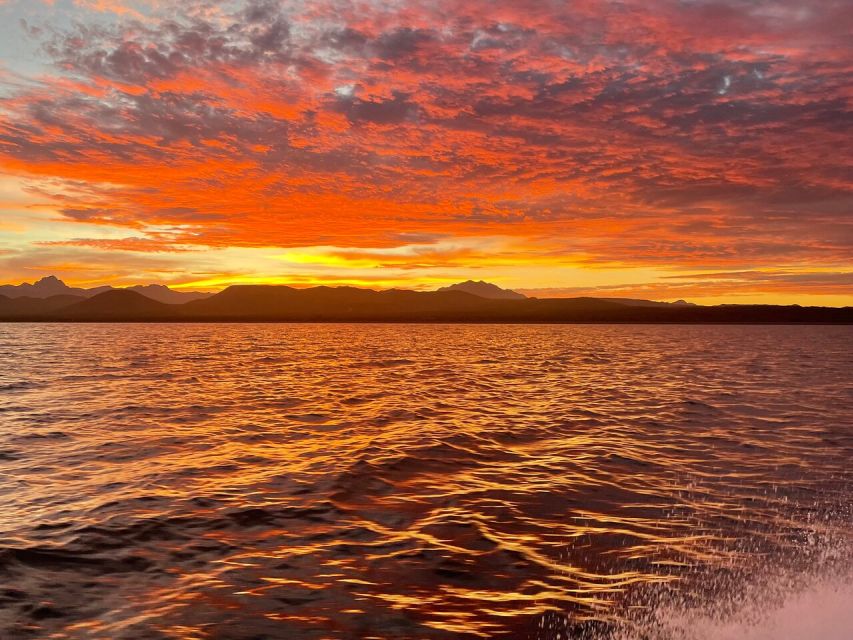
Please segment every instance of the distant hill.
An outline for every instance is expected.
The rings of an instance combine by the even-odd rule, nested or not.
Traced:
[[[475,281],[469,280],[464,282],[451,285],[438,289],[439,292],[456,291],[460,291],[489,299],[510,299],[517,300],[526,299],[526,296],[517,292],[501,288],[494,284],[483,281]]]
[[[0,294],[9,298],[46,298],[59,295],[67,295],[83,297],[91,297],[115,289],[110,286],[101,286],[88,289],[68,286],[61,280],[51,275],[42,278],[34,283],[24,283],[17,285],[0,285]],[[135,285],[127,288],[154,300],[169,304],[178,304],[210,296],[211,293],[175,291],[164,285],[156,284],[149,285]]]
[[[81,296],[67,295],[56,295],[43,298],[37,298],[26,296],[12,298],[0,294],[0,319],[40,316],[60,310],[85,299]]]
[[[214,295],[180,304],[159,302],[130,289],[110,289],[89,298],[78,296],[53,296],[46,298],[10,298],[0,295],[0,320],[11,321],[207,321],[385,322],[600,323],[824,323],[853,324],[853,307],[835,308],[763,305],[730,305],[710,306],[659,303],[651,306],[591,298],[498,299],[486,298],[458,290],[419,292],[403,290],[376,291],[347,287],[320,287],[297,289],[285,286],[240,285],[230,287]]]
[[[54,311],[49,315],[58,320],[66,320],[131,321],[164,319],[174,315],[175,305],[169,305],[151,299],[135,291],[124,289],[112,289],[89,298],[84,299]]]
[[[600,299],[609,301],[628,306],[651,307],[666,307],[674,305],[685,306],[697,306],[692,303],[687,302],[683,300],[679,300],[671,303],[667,302],[662,302],[643,299],[619,298],[598,298]]]
[[[433,321],[475,317],[484,313],[482,298],[458,291],[438,292],[417,292],[405,290],[374,291],[349,287],[320,287],[297,289],[285,286],[249,285],[236,285],[208,298],[183,305],[186,313],[199,317],[224,319],[241,318],[264,319],[282,319],[304,321],[321,320],[357,320]]]
[[[156,284],[148,285],[135,285],[127,288],[127,290],[133,291],[141,294],[151,299],[167,304],[180,304],[194,300],[210,297],[211,293],[188,291],[175,291],[164,285]]]

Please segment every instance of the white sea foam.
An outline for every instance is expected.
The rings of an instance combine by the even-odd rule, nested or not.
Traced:
[[[655,616],[660,627],[654,638],[674,640],[850,640],[853,636],[853,584],[837,581],[818,581],[797,592],[791,593],[773,606],[760,600],[747,602],[733,614],[723,618],[698,611],[683,611],[662,607]],[[641,636],[629,635],[625,640]]]

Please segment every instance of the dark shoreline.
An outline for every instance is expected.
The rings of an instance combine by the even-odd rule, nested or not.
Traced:
[[[315,319],[224,318],[220,319],[200,318],[116,319],[50,319],[0,318],[0,324],[155,324],[159,325],[166,324],[184,325],[189,324],[272,324],[305,325],[325,324],[336,325],[354,324],[361,325],[483,325],[518,326],[602,325],[675,326],[853,326],[853,320],[831,321],[733,321],[641,320],[540,320],[523,321],[501,320],[434,320],[426,319],[404,320],[382,319]]]
[[[420,292],[397,290],[377,291],[340,287],[320,287],[299,290],[281,286],[232,286],[212,296],[179,304],[169,304],[153,300],[136,291],[114,289],[88,298],[62,295],[45,299],[0,297],[0,322],[195,322],[216,323],[239,322],[310,323],[380,323],[567,324],[853,324],[853,307],[806,307],[794,305],[729,305],[707,306],[646,301],[639,305],[595,298],[490,299],[459,291]]]

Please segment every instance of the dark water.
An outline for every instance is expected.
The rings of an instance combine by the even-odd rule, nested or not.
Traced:
[[[0,325],[0,638],[306,638],[684,638],[853,638],[849,603],[853,540],[852,327],[674,326],[166,325],[6,325]]]

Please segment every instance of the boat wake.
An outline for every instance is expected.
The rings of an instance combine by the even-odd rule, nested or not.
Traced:
[[[835,540],[832,544],[825,542],[809,549],[810,568],[806,568],[802,563],[804,548],[793,554],[791,564],[783,568],[767,568],[752,575],[733,579],[732,575],[711,587],[718,595],[700,603],[677,591],[658,594],[656,605],[639,609],[630,629],[624,629],[613,636],[613,640],[849,640],[853,636],[853,549],[848,540]]]
[[[702,611],[689,611],[663,608],[656,612],[658,629],[650,637],[646,633],[625,635],[619,640],[631,640],[644,638],[683,640],[849,640],[853,635],[853,586],[839,581],[820,581],[809,585],[801,590],[790,594],[781,602],[774,604],[759,601],[746,603],[741,609],[722,618]]]

